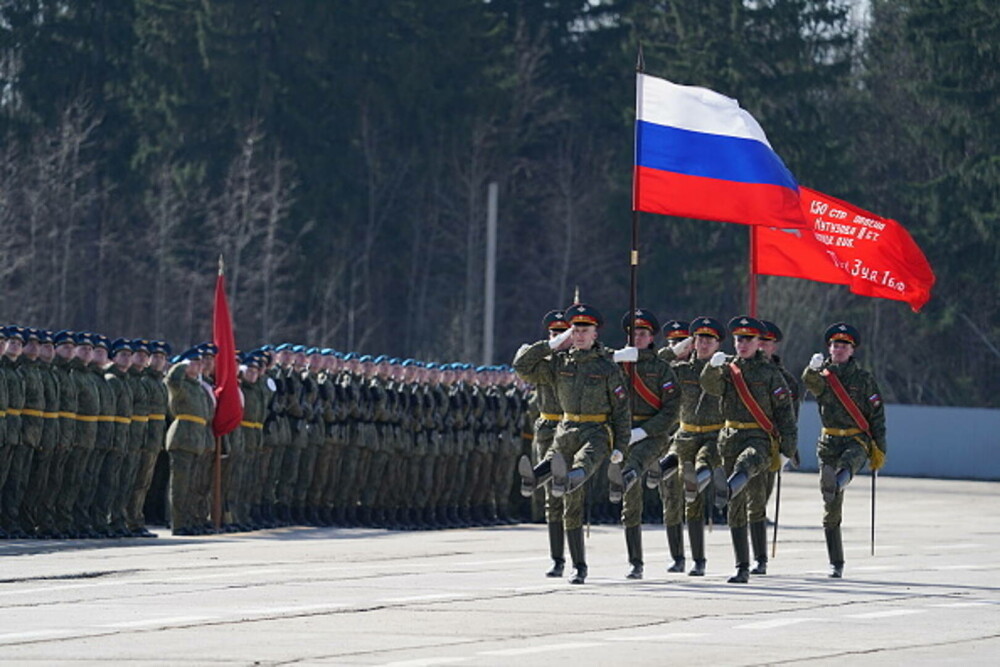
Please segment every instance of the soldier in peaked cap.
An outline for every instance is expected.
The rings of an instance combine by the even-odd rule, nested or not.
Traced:
[[[599,466],[614,445],[627,446],[631,430],[631,419],[624,377],[598,341],[598,331],[603,319],[594,307],[577,303],[566,310],[572,328],[550,340],[539,341],[521,352],[514,365],[520,376],[529,381],[544,381],[554,386],[563,412],[552,447],[546,459],[532,469],[522,457],[519,467],[523,485],[529,488],[551,474],[552,495],[564,495],[564,528],[575,571],[569,583],[584,584],[588,572],[582,528],[583,495],[579,492],[584,482]],[[563,354],[551,354],[569,338],[572,342],[570,350]]]
[[[723,352],[715,352],[702,371],[700,378],[702,388],[711,395],[720,397],[724,425],[719,442],[729,489],[729,524],[736,559],[737,573],[729,579],[729,583],[747,583],[750,577],[747,502],[743,492],[752,478],[780,464],[779,452],[790,458],[796,454],[797,428],[790,393],[779,371],[759,350],[760,339],[765,327],[756,319],[748,316],[739,316],[730,321],[729,328],[735,340],[736,356],[727,358]]]
[[[149,362],[143,372],[150,400],[147,431],[143,458],[130,512],[130,516],[143,522],[136,532],[142,537],[156,537],[145,527],[146,523],[167,523],[164,500],[169,489],[169,459],[164,450],[169,398],[167,388],[164,382],[167,360],[171,353],[170,345],[163,340],[152,340],[150,344]]]
[[[547,382],[547,377],[529,379],[521,376],[525,380],[535,384],[535,396],[540,414],[533,424],[532,454],[536,465],[546,459],[555,437],[556,430],[562,416],[562,410],[559,403],[554,384]],[[553,578],[563,576],[565,560],[564,554],[563,499],[552,495],[549,486],[545,486],[545,514],[550,546],[550,555],[554,565],[545,575]],[[563,310],[551,310],[543,316],[542,324],[550,340],[554,339],[570,329],[570,324]],[[565,338],[561,344],[550,351],[550,355],[565,352],[571,345],[569,338]],[[522,495],[530,497],[535,487],[533,483],[527,487],[522,486]],[[516,367],[520,356],[528,347],[522,347],[514,361]]]
[[[688,532],[694,566],[689,572],[689,576],[704,576],[706,561],[704,547],[705,490],[714,477],[724,485],[725,478],[718,451],[718,435],[723,423],[718,399],[705,393],[700,384],[701,371],[718,349],[727,329],[715,318],[701,316],[691,321],[688,330],[690,336],[683,338],[675,337],[673,343],[659,350],[661,358],[670,358],[681,388],[679,427],[674,435],[670,451],[647,477],[647,486],[655,486],[659,477],[674,478],[679,468],[682,472]],[[671,571],[683,571],[683,540],[679,524],[671,537],[668,527],[668,540],[672,551],[680,555],[680,567]]]
[[[777,470],[769,470],[766,474],[755,477],[747,491],[747,505],[750,536],[755,566],[751,571],[752,575],[766,575],[768,559],[766,520],[766,507],[772,492],[777,475]],[[760,348],[764,356],[778,368],[789,390],[793,409],[797,422],[799,405],[801,398],[798,379],[790,373],[782,366],[780,358],[776,353],[777,347],[783,337],[782,331],[775,323],[760,319],[763,329],[760,339]]]
[[[821,353],[814,354],[803,374],[803,380],[807,389],[816,396],[823,429],[816,448],[820,464],[820,484],[824,502],[823,526],[831,569],[830,578],[841,578],[844,565],[841,527],[844,490],[867,460],[873,473],[883,466],[886,452],[886,440],[884,407],[878,385],[872,373],[859,365],[854,358],[854,352],[861,342],[859,332],[848,323],[838,322],[827,329],[824,336],[828,352],[826,359]]]
[[[58,392],[58,425],[55,451],[51,465],[49,480],[52,490],[48,501],[50,513],[52,517],[52,537],[68,536],[73,530],[72,503],[67,501],[72,481],[70,473],[77,465],[76,435],[78,391],[76,383],[70,376],[70,371],[75,352],[74,334],[70,331],[62,330],[53,335],[53,358],[51,366]]]
[[[52,464],[59,446],[59,392],[58,379],[52,367],[54,352],[52,332],[39,329],[37,333],[37,353],[34,364],[42,385],[43,405],[39,445],[34,454],[25,497],[22,502],[21,512],[25,519],[24,524],[27,531],[42,539],[64,537],[55,529],[54,505],[58,491],[51,482]]]
[[[622,320],[622,329],[627,332],[634,327],[634,338],[638,352],[634,380],[630,376],[631,369],[626,367],[626,380],[632,380],[629,389],[632,409],[631,432],[623,467],[618,462],[621,452],[616,450],[608,467],[611,502],[622,502],[622,523],[625,529],[627,553],[631,569],[626,577],[630,579],[642,579],[644,569],[641,528],[643,504],[643,486],[637,483],[648,466],[655,463],[666,451],[669,445],[669,437],[676,425],[680,394],[677,379],[669,364],[658,358],[655,348],[655,337],[660,325],[652,312],[638,308],[634,313],[625,313]],[[664,496],[665,510],[669,500]]]

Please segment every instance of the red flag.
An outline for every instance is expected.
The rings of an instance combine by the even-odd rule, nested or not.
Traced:
[[[216,285],[213,324],[213,338],[218,350],[216,359],[214,392],[217,399],[217,404],[213,422],[213,431],[216,436],[222,436],[232,431],[239,426],[243,415],[243,407],[237,377],[236,355],[232,322],[225,293],[225,285],[221,257],[220,266]]]
[[[881,217],[828,195],[800,186],[800,196],[802,211],[808,222],[807,230],[786,230],[758,227],[755,248],[756,272],[760,274],[792,277],[823,282],[848,285],[852,293],[907,302],[917,312],[929,299],[935,276],[925,256],[905,228],[894,220]]]

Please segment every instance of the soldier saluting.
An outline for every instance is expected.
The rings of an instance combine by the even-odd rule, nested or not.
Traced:
[[[598,341],[598,329],[604,320],[595,308],[578,302],[565,311],[572,328],[550,340],[542,340],[522,350],[514,362],[515,370],[523,377],[537,376],[554,385],[562,413],[553,444],[545,459],[532,469],[523,458],[519,467],[523,487],[531,488],[551,475],[551,494],[557,497],[564,495],[564,529],[575,572],[569,583],[584,584],[587,573],[582,527],[583,497],[579,490],[588,477],[596,471],[615,443],[624,446],[628,443],[631,429],[631,418],[622,374]],[[571,350],[563,354],[552,355],[568,339],[572,340]]]
[[[765,473],[777,460],[780,452],[791,459],[796,452],[797,428],[790,393],[778,368],[767,359],[759,349],[760,337],[765,330],[761,322],[749,316],[732,318],[729,324],[737,353],[735,357],[727,357],[723,352],[716,352],[702,371],[700,381],[705,392],[720,397],[724,427],[720,433],[719,443],[729,489],[729,522],[737,569],[729,583],[746,583],[750,580],[747,499],[743,492],[752,478]]]
[[[820,465],[820,482],[824,503],[823,525],[831,569],[830,578],[842,578],[844,559],[840,527],[842,518],[843,490],[868,460],[873,471],[880,469],[884,463],[886,450],[884,407],[878,385],[873,375],[855,361],[853,355],[861,340],[858,332],[853,326],[840,322],[829,327],[824,335],[829,355],[825,360],[819,352],[813,356],[802,377],[807,389],[816,396],[822,424],[822,432],[816,448]]]

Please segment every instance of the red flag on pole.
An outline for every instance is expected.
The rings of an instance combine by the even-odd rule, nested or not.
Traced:
[[[217,399],[217,404],[213,422],[213,431],[216,437],[225,435],[239,426],[243,415],[243,409],[237,375],[235,343],[232,322],[225,293],[225,286],[222,259],[220,255],[219,271],[216,286],[213,325],[214,342],[218,349],[216,360],[214,393]]]
[[[757,274],[792,277],[823,282],[848,285],[851,292],[859,295],[905,301],[916,312],[929,300],[935,276],[925,256],[905,228],[895,220],[884,218],[825,194],[800,186],[801,209],[809,224],[805,230],[787,230],[759,227],[755,249]]]

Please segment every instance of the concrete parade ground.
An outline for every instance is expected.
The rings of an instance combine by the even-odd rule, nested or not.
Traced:
[[[778,551],[766,576],[753,577],[748,585],[726,584],[734,565],[727,526],[706,534],[708,565],[705,578],[666,573],[666,541],[663,526],[645,525],[646,579],[628,582],[624,538],[621,526],[592,526],[587,544],[590,576],[583,587],[543,576],[549,565],[544,524],[418,532],[325,528],[289,528],[243,534],[182,538],[161,530],[159,539],[0,542],[0,663],[99,665],[116,662],[138,665],[650,665],[877,664],[881,665],[998,664],[1000,652],[1000,483],[879,477],[876,556],[869,553],[870,477],[860,475],[846,492],[844,532],[846,563],[844,580],[828,580],[817,475],[786,472],[783,482]]]

